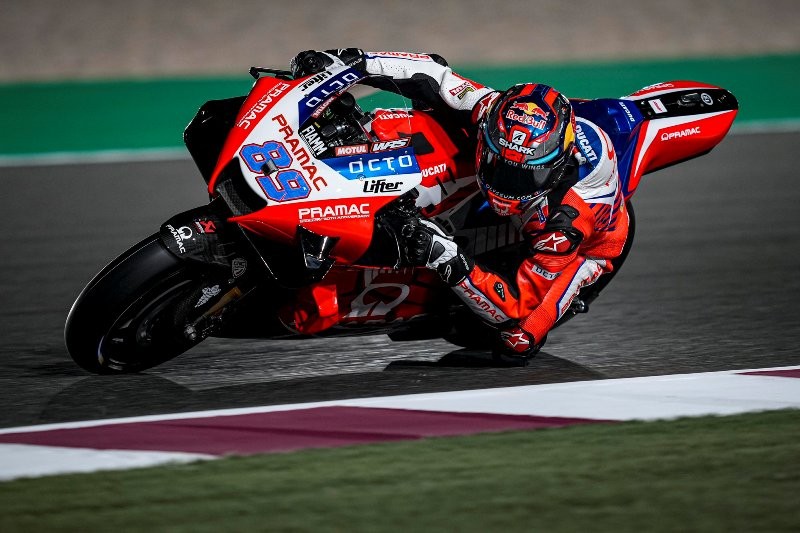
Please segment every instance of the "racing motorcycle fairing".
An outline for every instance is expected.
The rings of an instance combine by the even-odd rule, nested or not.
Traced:
[[[365,77],[357,71],[345,66],[297,80],[263,77],[258,79],[242,106],[224,144],[209,182],[209,192],[216,196],[221,176],[231,161],[238,160],[243,181],[262,204],[258,209],[238,214],[230,219],[252,232],[286,244],[295,243],[299,228],[337,240],[329,251],[330,257],[343,264],[352,264],[367,251],[372,240],[375,216],[384,206],[416,187],[421,181],[420,167],[409,138],[379,138],[371,136],[366,126],[370,118],[360,112],[348,90]],[[336,138],[339,146],[328,146],[326,138]],[[342,139],[361,142],[342,145]],[[326,113],[336,108],[339,113]]]
[[[317,334],[330,329],[356,329],[407,320],[442,312],[440,305],[431,307],[430,288],[437,279],[421,279],[415,269],[397,269],[400,253],[392,234],[383,230],[380,213],[396,199],[414,189],[416,206],[427,216],[436,216],[464,241],[464,247],[479,255],[510,247],[520,239],[504,221],[486,221],[475,208],[478,190],[475,183],[473,154],[460,153],[458,146],[471,146],[467,134],[428,111],[401,109],[377,109],[364,124],[370,135],[336,147],[326,144],[320,111],[332,108],[360,78],[345,68],[299,80],[261,78],[239,112],[208,187],[232,201],[233,191],[251,208],[235,209],[231,220],[281,250],[277,253],[261,248],[269,263],[283,263],[283,272],[297,266],[317,275],[299,277],[298,292],[282,311],[282,321],[300,334]],[[691,82],[671,82],[645,88],[624,99],[574,100],[576,114],[597,124],[607,132],[618,155],[620,175],[626,198],[634,193],[641,175],[708,151],[726,135],[738,107],[731,93],[713,86]],[[303,261],[285,264],[292,246],[301,248]],[[323,100],[323,87],[341,87]],[[428,303],[408,295],[422,295],[428,291]],[[445,292],[440,302],[450,300]]]
[[[462,248],[497,272],[513,268],[525,252],[517,226],[488,210],[475,181],[474,141],[466,126],[449,120],[441,110],[417,109],[407,105],[369,105],[365,114],[354,99],[360,87],[374,81],[353,69],[345,66],[294,80],[284,71],[257,68],[250,72],[276,75],[257,78],[248,96],[206,102],[188,126],[183,136],[213,199],[209,204],[171,217],[160,230],[114,260],[91,281],[72,306],[64,332],[69,353],[81,367],[96,373],[137,372],[167,361],[210,336],[262,338],[387,333],[404,340],[443,337],[462,346],[485,345],[487,327],[428,268],[403,266],[399,235],[409,220],[421,216],[435,217]],[[598,125],[611,142],[602,142],[597,128],[576,139],[582,154],[616,162],[631,222],[630,200],[644,174],[704,154],[720,142],[731,126],[739,106],[731,93],[711,85],[686,80],[655,84],[620,99],[572,100],[577,117]],[[607,281],[598,283],[586,302],[593,300]],[[622,257],[631,248],[633,224]],[[386,88],[389,78],[373,85]]]
[[[626,201],[633,195],[643,175],[707,153],[725,137],[735,119],[738,109],[738,103],[735,97],[727,90],[708,84],[691,81],[669,81],[649,86],[620,99],[575,100],[573,104],[577,116],[586,118],[601,127],[610,137],[617,153],[619,173]]]

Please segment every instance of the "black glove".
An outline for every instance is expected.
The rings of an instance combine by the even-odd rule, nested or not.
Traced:
[[[290,69],[295,79],[321,72],[332,66],[339,65],[346,65],[357,69],[362,72],[366,72],[366,61],[362,50],[355,48],[340,49],[322,51],[308,50],[299,53],[290,61]]]
[[[463,253],[455,242],[433,221],[425,219],[415,219],[405,226],[402,233],[404,238],[403,246],[406,259],[412,265],[424,266],[437,271],[444,282],[451,286],[455,286],[466,278],[474,266],[474,261]]]

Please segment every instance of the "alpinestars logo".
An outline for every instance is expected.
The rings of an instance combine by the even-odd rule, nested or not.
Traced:
[[[543,239],[538,241],[534,246],[534,250],[558,253],[563,253],[568,251],[571,245],[567,237],[558,233],[552,233]],[[565,244],[566,242],[566,246],[562,246]]]
[[[501,337],[503,341],[508,347],[517,352],[524,352],[530,347],[530,341],[527,335],[522,330],[516,330],[512,331],[505,331],[501,332]]]

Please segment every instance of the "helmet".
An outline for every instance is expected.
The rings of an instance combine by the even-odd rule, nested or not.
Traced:
[[[489,204],[497,214],[505,216],[519,214],[542,202],[546,196],[568,173],[573,166],[572,159],[574,153],[575,119],[570,103],[561,93],[548,86],[540,84],[520,84],[512,87],[495,100],[479,124],[479,134],[477,150],[477,176],[478,182]]]

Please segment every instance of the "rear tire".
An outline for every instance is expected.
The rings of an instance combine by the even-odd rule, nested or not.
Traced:
[[[77,298],[68,316],[65,327],[65,344],[70,355],[80,367],[92,373],[103,374],[138,372],[162,363],[184,352],[197,343],[188,341],[182,333],[182,322],[186,299],[204,280],[200,269],[175,257],[162,244],[158,234],[154,234],[140,242],[105,267],[87,286]]]

